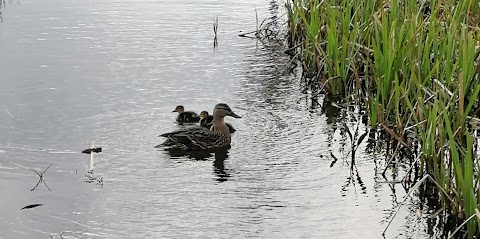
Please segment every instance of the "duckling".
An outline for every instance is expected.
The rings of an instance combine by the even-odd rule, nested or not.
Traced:
[[[200,126],[209,128],[211,128],[206,126],[213,121],[213,116],[211,115],[209,115],[208,111],[202,111],[199,116],[200,120],[199,121]]]
[[[204,127],[208,129],[210,129],[213,124],[212,122],[213,120],[213,116],[209,115],[207,111],[202,111],[199,116],[200,117],[200,121],[199,122],[200,126]],[[229,129],[230,133],[234,133],[236,130],[231,124],[227,123],[225,123],[226,125]]]
[[[198,122],[200,118],[198,117],[197,113],[190,111],[185,111],[184,106],[180,105],[176,106],[175,110],[171,112],[177,112],[178,114],[176,121],[180,123],[193,123]]]
[[[160,136],[167,138],[162,144],[155,146],[156,148],[163,147],[171,147],[166,150],[178,149],[187,151],[198,150],[210,150],[222,148],[229,148],[231,141],[231,133],[224,121],[224,116],[230,116],[236,118],[242,118],[235,114],[228,105],[224,103],[221,103],[216,105],[214,109],[212,125],[210,130],[203,127],[193,127],[162,134]]]

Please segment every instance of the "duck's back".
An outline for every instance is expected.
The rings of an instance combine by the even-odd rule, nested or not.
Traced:
[[[203,150],[208,149],[212,149],[225,147],[230,145],[230,141],[231,139],[230,134],[226,134],[209,130],[203,127],[192,127],[190,128],[184,129],[171,132],[160,135],[160,136],[168,138],[164,142],[156,147],[162,147],[160,146],[171,147],[175,147],[190,150],[199,149]]]
[[[225,123],[228,128],[230,133],[234,133],[236,130],[231,124],[227,123]],[[209,129],[212,127],[213,123],[214,122],[211,122],[207,124],[203,127],[205,127]]]

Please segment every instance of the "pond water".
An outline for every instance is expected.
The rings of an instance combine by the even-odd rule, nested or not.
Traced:
[[[394,210],[405,194],[401,185],[377,183],[384,159],[382,154],[367,153],[364,142],[357,152],[357,170],[352,172],[345,161],[349,145],[338,129],[340,119],[330,116],[321,103],[313,104],[303,86],[298,69],[291,74],[286,70],[289,60],[286,55],[253,39],[238,37],[240,33],[256,30],[256,10],[260,20],[283,15],[283,5],[275,2],[257,0],[139,1],[110,0],[100,1],[44,1],[9,1],[2,10],[3,22],[0,29],[0,238],[198,238],[382,238],[381,234]],[[214,105],[221,102],[229,104],[242,119],[225,119],[239,130],[233,135],[231,148],[226,158],[197,160],[186,157],[174,157],[152,147],[163,141],[157,135],[182,127],[175,124],[173,109],[180,104],[193,111],[212,110]],[[416,218],[417,199],[411,198],[396,217],[387,233],[387,238],[422,238],[437,233],[426,224],[428,214]],[[94,155],[93,182],[88,183],[85,176],[90,162],[89,155],[79,153],[92,144],[103,148],[103,152]],[[213,48],[213,19],[218,16],[218,48]],[[50,190],[42,183],[32,191],[39,178],[32,170],[41,172],[51,165],[43,176]],[[341,159],[332,168],[332,153]],[[35,208],[19,210],[30,204],[44,204]],[[360,134],[366,130],[360,126]]]

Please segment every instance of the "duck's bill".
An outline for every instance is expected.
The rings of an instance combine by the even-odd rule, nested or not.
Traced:
[[[177,112],[177,110],[173,110],[175,111],[171,111],[173,112]]]
[[[236,118],[241,118],[241,116],[239,116],[234,113],[230,111],[228,114],[228,115],[233,117]]]

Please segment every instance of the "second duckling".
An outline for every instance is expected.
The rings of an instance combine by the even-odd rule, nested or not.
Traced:
[[[177,112],[178,114],[176,121],[180,123],[194,123],[199,121],[200,119],[196,112],[190,111],[185,111],[184,106],[180,105],[176,106],[175,110],[171,112]]]
[[[213,123],[213,116],[208,114],[208,112],[206,111],[202,111],[199,116],[200,120],[199,121],[200,126],[210,129],[212,127]],[[227,123],[225,123],[226,125],[229,129],[230,133],[234,133],[236,130],[231,124]]]

